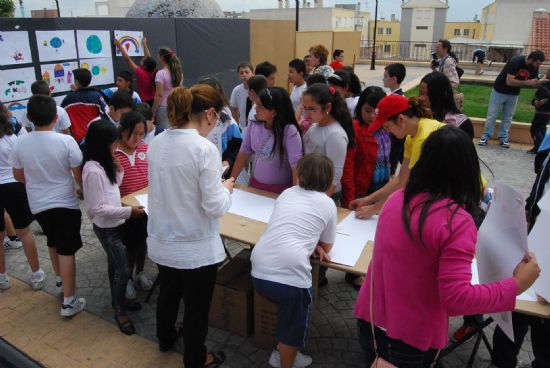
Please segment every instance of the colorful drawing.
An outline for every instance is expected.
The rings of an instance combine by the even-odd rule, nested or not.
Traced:
[[[112,59],[110,58],[97,58],[95,59],[88,59],[80,61],[80,67],[90,70],[92,74],[92,81],[90,85],[93,86],[114,84],[114,75]]]
[[[127,52],[130,56],[143,56],[144,54],[142,44],[143,36],[143,32],[129,31],[125,31],[115,30],[115,37],[121,44],[125,48]],[[122,56],[117,48],[116,53],[117,56]]]
[[[105,57],[112,57],[112,50],[110,33],[109,31],[89,30],[77,30],[76,35],[77,33],[79,59],[83,59]]]
[[[41,62],[50,61],[72,59],[76,59],[77,57],[75,39],[73,30],[57,30],[55,31],[36,31],[37,46],[40,60]]]
[[[26,120],[27,107],[28,100],[23,100],[21,101],[11,102],[6,104],[7,109],[11,112],[14,117],[20,122],[22,122]]]
[[[16,101],[29,98],[32,95],[30,86],[36,79],[34,67],[29,67],[27,68],[23,68],[4,70],[0,71],[0,101],[5,102]]]
[[[33,63],[29,43],[28,32],[24,31],[15,31],[13,32],[0,32],[0,65],[8,65]]]
[[[41,65],[41,73],[42,79],[50,85],[50,89],[53,93],[69,91],[73,82],[73,76],[72,71],[78,68],[78,62],[74,61],[69,62],[64,62],[53,64],[49,64]]]

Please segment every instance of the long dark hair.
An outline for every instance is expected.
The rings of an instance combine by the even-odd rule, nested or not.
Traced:
[[[362,108],[365,103],[374,109],[382,98],[386,96],[386,94],[382,88],[377,86],[369,86],[360,94],[354,113],[355,113],[355,117],[359,122],[361,124],[366,124],[362,117]]]
[[[421,81],[427,84],[428,90],[428,95],[430,106],[430,108],[435,119],[441,121],[445,120],[445,115],[449,112],[456,113],[460,113],[460,112],[455,103],[453,90],[449,80],[445,74],[439,71],[435,71],[424,76]]]
[[[332,108],[330,112],[331,116],[338,121],[347,134],[348,140],[348,148],[355,146],[354,131],[351,116],[346,103],[342,96],[327,85],[316,83],[307,88],[303,95],[308,95],[312,97],[316,103],[324,107],[329,103],[331,103]]]
[[[131,111],[122,115],[119,124],[119,138],[123,138],[125,132],[128,136],[133,133],[136,126],[140,124],[144,124],[145,131],[147,134],[147,127],[145,118],[142,114],[137,111]]]
[[[85,143],[83,151],[83,159],[82,168],[87,161],[93,160],[98,162],[103,168],[109,180],[112,184],[116,184],[116,166],[111,151],[111,146],[118,138],[118,132],[116,127],[111,122],[101,119],[90,124],[87,131],[85,139]]]
[[[8,110],[6,106],[2,103],[0,101],[0,138],[2,138],[7,135],[12,135],[13,133],[13,125],[9,118],[8,117]]]
[[[297,129],[296,135],[300,133],[300,128],[296,120],[292,103],[288,93],[285,89],[278,87],[270,87],[261,90],[259,96],[262,106],[267,109],[276,113],[273,121],[272,128],[274,136],[274,143],[270,155],[273,155],[276,147],[278,148],[280,161],[282,163],[284,156],[284,140],[287,126],[292,125]]]
[[[447,207],[450,212],[448,223],[450,225],[454,216],[461,207],[473,216],[477,215],[482,194],[482,187],[479,162],[477,153],[471,139],[465,132],[453,126],[447,125],[433,132],[424,142],[419,160],[412,169],[404,193],[404,200],[402,212],[402,216],[408,235],[413,239],[413,233],[411,227],[411,218],[414,211],[420,210],[418,225],[418,238],[423,244],[423,227],[430,213],[443,207]],[[414,197],[425,193],[428,197],[411,208],[410,203]],[[445,199],[450,200],[442,207],[433,208],[434,203]]]
[[[328,77],[328,81],[330,84],[345,88],[349,91],[351,97],[357,97],[361,92],[361,85],[359,79],[355,73],[349,72],[341,69],[336,71]]]
[[[165,62],[169,68],[172,81],[172,86],[173,88],[177,87],[181,85],[183,80],[183,73],[181,63],[175,52],[169,48],[165,47],[161,47],[159,50],[159,55]]]

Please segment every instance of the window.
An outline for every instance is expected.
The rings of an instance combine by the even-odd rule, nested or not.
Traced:
[[[378,32],[377,33],[381,35],[382,35],[384,30],[381,26],[379,29],[378,27]]]
[[[415,44],[414,47],[421,48],[426,48],[426,44]]]
[[[387,29],[386,27],[386,35],[391,35],[392,33],[392,29],[388,27]]]
[[[454,36],[460,36],[461,32],[460,33],[460,29],[454,29]]]
[[[428,28],[428,26],[416,26],[416,29],[419,30],[427,30]]]
[[[463,32],[463,36],[468,37],[469,35],[469,29],[464,29]]]
[[[386,53],[390,53],[391,51],[391,45],[384,45],[384,52]]]

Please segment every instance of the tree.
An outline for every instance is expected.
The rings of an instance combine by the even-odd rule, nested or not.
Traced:
[[[13,1],[11,0],[0,0],[0,17],[13,17],[15,9],[15,5]]]

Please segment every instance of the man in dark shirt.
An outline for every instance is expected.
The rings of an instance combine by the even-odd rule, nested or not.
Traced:
[[[547,123],[550,121],[550,68],[546,74],[545,78],[547,81],[539,87],[532,101],[532,105],[535,106],[535,113],[532,121],[530,130],[534,143],[534,147],[530,152],[537,154],[540,145],[545,136]]]
[[[488,141],[492,136],[498,113],[502,109],[502,119],[499,130],[499,137],[500,145],[505,148],[509,148],[509,131],[518,100],[521,87],[537,87],[542,83],[537,79],[538,73],[538,69],[546,57],[542,51],[538,50],[530,53],[527,57],[519,55],[514,57],[508,61],[496,79],[494,85],[490,98],[484,132],[479,141],[479,145],[486,145]]]

